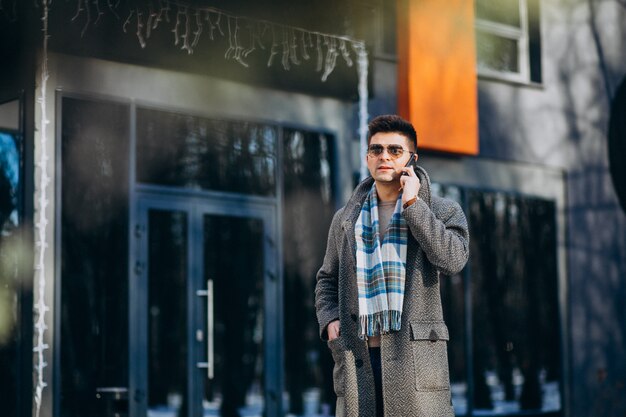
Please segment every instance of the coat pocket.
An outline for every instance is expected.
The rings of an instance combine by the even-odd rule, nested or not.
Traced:
[[[335,393],[338,397],[343,397],[345,392],[345,375],[346,371],[345,366],[345,350],[343,346],[343,341],[341,337],[336,338],[327,342],[334,361],[333,376],[333,382]]]
[[[410,323],[411,331],[411,341],[414,365],[415,383],[416,390],[421,391],[428,391],[449,390],[450,386],[449,379],[449,370],[447,352],[447,342],[449,339],[448,329],[444,322],[439,321],[427,322],[413,321]]]

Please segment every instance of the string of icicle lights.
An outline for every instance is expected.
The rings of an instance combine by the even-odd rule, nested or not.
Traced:
[[[76,12],[72,20],[83,22],[82,35],[92,25],[96,25],[107,10],[122,22],[124,32],[134,31],[141,47],[145,48],[152,32],[168,23],[174,39],[174,45],[192,55],[203,33],[213,41],[218,35],[228,39],[228,47],[224,54],[224,59],[231,59],[248,68],[247,56],[260,50],[268,54],[267,67],[271,66],[279,59],[284,69],[288,71],[293,66],[312,59],[316,60],[316,70],[321,73],[321,80],[325,82],[335,68],[339,56],[349,68],[353,66],[353,53],[357,63],[356,68],[358,77],[359,119],[358,133],[361,158],[360,176],[363,180],[368,174],[367,168],[364,163],[367,145],[366,141],[368,113],[367,108],[368,89],[367,84],[368,69],[369,65],[367,52],[364,42],[350,37],[337,35],[236,15],[213,7],[197,6],[174,0],[146,0],[145,2],[126,0],[124,17],[120,15],[120,0],[76,0]]]
[[[145,48],[152,32],[167,24],[173,34],[174,45],[191,54],[198,45],[201,36],[207,36],[213,41],[218,36],[226,38],[229,45],[223,56],[227,59],[232,59],[248,68],[247,56],[256,51],[261,50],[269,54],[267,65],[271,66],[279,58],[285,70],[289,70],[292,65],[298,65],[313,58],[317,61],[317,71],[321,72],[323,82],[333,72],[339,55],[350,68],[353,64],[352,53],[357,56],[364,47],[363,42],[349,37],[320,32],[237,15],[210,6],[197,6],[174,0],[166,0],[139,2],[126,2],[123,9],[124,15],[120,15],[122,8],[119,0],[76,0],[76,12],[71,21],[83,23],[82,34],[86,32],[91,25],[96,25],[107,11],[113,14],[122,24],[124,32],[134,32],[141,47]]]
[[[36,195],[37,210],[35,228],[35,279],[37,292],[35,296],[36,300],[35,309],[36,314],[35,329],[35,345],[33,350],[36,355],[34,362],[36,377],[34,395],[36,417],[40,415],[43,391],[47,385],[43,377],[44,369],[47,365],[44,356],[44,350],[48,349],[48,345],[44,341],[44,334],[47,327],[45,323],[45,315],[49,309],[45,301],[46,276],[45,263],[45,257],[47,246],[47,227],[48,221],[46,211],[48,204],[47,192],[50,179],[48,175],[47,128],[49,121],[47,115],[47,82],[49,77],[48,68],[48,13],[51,0],[41,0],[42,10],[42,28],[43,36],[41,70],[41,79],[39,89],[40,93],[37,99],[40,109],[39,140],[37,144],[40,150],[40,155],[36,163],[38,178],[35,191]]]
[[[279,57],[284,70],[289,70],[292,65],[300,65],[303,60],[316,59],[316,70],[321,73],[321,80],[325,81],[335,68],[339,56],[351,68],[355,59],[358,77],[359,115],[359,139],[361,154],[361,161],[365,161],[367,124],[367,96],[368,56],[364,42],[347,37],[335,35],[238,16],[210,7],[196,7],[173,1],[162,0],[158,2],[159,8],[148,7],[148,13],[138,8],[131,9],[123,22],[124,32],[133,27],[141,48],[145,47],[152,31],[157,29],[163,22],[171,24],[174,37],[174,45],[191,54],[198,44],[200,37],[204,32],[212,40],[218,35],[227,37],[229,46],[224,55],[224,59],[232,59],[248,68],[246,58],[252,53],[259,50],[269,53],[267,67],[272,66]],[[46,328],[45,315],[49,309],[45,301],[46,278],[45,263],[48,219],[46,213],[50,180],[48,169],[47,126],[49,122],[46,105],[47,100],[48,62],[48,16],[52,0],[41,0],[42,26],[43,37],[40,86],[37,100],[41,114],[38,145],[36,200],[35,266],[36,296],[35,310],[36,314],[35,329],[35,382],[34,396],[36,416],[39,417],[44,389],[47,385],[43,377],[46,365],[44,351],[48,348],[44,336]],[[77,0],[77,8],[72,20],[85,19],[83,34],[91,24],[97,24],[106,9],[115,14],[120,1],[114,3],[110,0]],[[367,168],[361,165],[361,178],[367,176]],[[0,5],[7,5],[0,0]]]

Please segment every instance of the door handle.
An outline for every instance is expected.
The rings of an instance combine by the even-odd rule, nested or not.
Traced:
[[[214,299],[213,280],[209,279],[207,282],[207,290],[196,290],[196,296],[203,296],[207,297],[207,309],[206,313],[207,319],[207,362],[201,362],[197,363],[197,367],[202,368],[207,368],[207,375],[208,379],[214,379]]]

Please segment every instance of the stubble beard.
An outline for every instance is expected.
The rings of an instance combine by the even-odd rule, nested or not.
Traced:
[[[397,182],[399,185],[399,176],[395,174],[395,170],[394,172],[384,173],[376,175],[375,180],[377,182],[383,185],[389,185]]]

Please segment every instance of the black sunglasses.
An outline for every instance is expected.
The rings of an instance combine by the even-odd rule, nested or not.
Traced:
[[[385,148],[392,159],[397,159],[402,156],[406,152],[410,152],[402,147],[401,145],[390,145],[386,146],[378,144],[373,144],[368,146],[367,154],[371,157],[377,157],[384,153]]]

